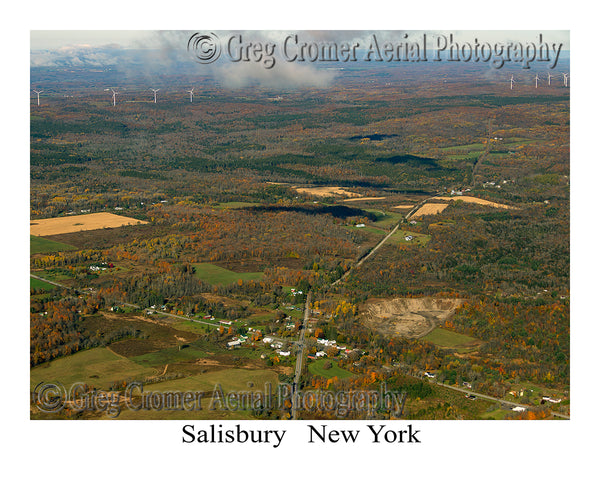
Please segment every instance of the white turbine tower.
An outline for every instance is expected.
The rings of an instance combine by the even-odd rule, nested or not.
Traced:
[[[535,86],[536,90],[538,88],[538,84],[539,78],[538,74],[536,74],[535,79]]]
[[[157,103],[157,97],[156,93],[161,89],[154,89],[150,88],[151,92],[152,90],[154,94],[154,103]]]
[[[194,88],[190,89],[192,90],[187,91],[190,95],[190,103],[193,103],[193,94]]]
[[[514,83],[517,83],[514,81],[514,77],[515,76],[511,75],[510,82],[510,88],[512,91]]]
[[[550,74],[550,72],[547,73],[548,79],[548,84],[550,87],[551,83],[551,78],[553,78],[553,75]]]
[[[568,85],[567,78],[568,80],[569,74],[565,73],[562,73],[563,77],[564,86],[567,87]]]
[[[111,91],[112,93],[113,106],[116,106],[116,95],[120,94],[119,93],[118,91],[112,88],[107,88],[103,90],[106,91]]]
[[[43,90],[33,90],[33,92],[37,94],[37,106],[40,106],[40,99],[39,97],[41,92],[42,94]]]

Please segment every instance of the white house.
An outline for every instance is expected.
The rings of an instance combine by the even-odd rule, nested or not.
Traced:
[[[559,403],[563,400],[559,399],[555,399],[551,397],[547,396],[543,396],[542,399],[542,401],[547,401],[551,403]]]

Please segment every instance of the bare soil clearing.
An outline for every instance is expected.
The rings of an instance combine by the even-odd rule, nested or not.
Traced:
[[[360,307],[363,322],[369,327],[385,335],[398,336],[409,338],[417,338],[425,335],[449,318],[454,313],[455,309],[463,303],[464,299],[424,297],[417,298],[371,299]]]
[[[442,200],[463,201],[469,203],[475,203],[496,208],[511,209],[518,209],[515,207],[490,201],[475,197],[467,196],[443,197],[439,196],[433,198],[436,200]]]
[[[362,197],[362,195],[354,192],[351,192],[340,187],[331,187],[294,187],[296,191],[300,193],[304,193],[315,196],[320,197],[328,197],[332,195],[338,195],[347,197],[356,198]]]
[[[448,204],[444,203],[426,203],[415,212],[411,217],[417,217],[427,215],[433,215],[437,214],[441,212],[447,208]]]
[[[105,212],[98,213],[42,219],[30,220],[30,234],[37,236],[46,236],[90,230],[119,227],[129,225],[145,224],[149,222]]]

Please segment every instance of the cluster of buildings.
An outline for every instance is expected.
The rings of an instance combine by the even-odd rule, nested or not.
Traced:
[[[247,341],[248,337],[244,335],[239,335],[239,336],[232,338],[233,339],[226,344],[229,349],[238,348],[244,343]]]
[[[291,355],[291,352],[288,350],[285,351],[281,350],[283,346],[283,342],[277,341],[270,337],[266,337],[264,338],[263,339],[263,343],[270,345],[271,348],[275,349],[277,354],[281,356],[286,357]]]

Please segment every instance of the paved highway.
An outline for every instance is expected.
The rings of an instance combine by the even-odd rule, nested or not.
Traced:
[[[300,382],[303,363],[305,343],[305,334],[307,327],[310,314],[310,304],[312,292],[308,292],[305,304],[303,324],[299,334],[299,338],[297,344],[297,351],[295,375],[293,385],[292,418],[297,420],[298,395],[300,387]]]

